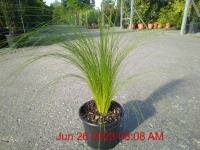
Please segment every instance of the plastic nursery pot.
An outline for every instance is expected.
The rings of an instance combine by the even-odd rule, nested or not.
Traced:
[[[139,31],[140,30],[144,29],[144,24],[143,23],[139,23],[138,26]]]
[[[148,24],[148,29],[153,29],[153,26],[155,26],[151,23]]]
[[[170,23],[166,23],[165,26],[166,29],[168,29],[172,26],[171,25]]]
[[[158,24],[156,23],[157,22],[153,23],[153,29],[154,29],[158,28]]]
[[[162,28],[162,24],[158,24],[158,27],[156,28],[161,29]]]
[[[133,29],[136,29],[137,28],[137,24],[134,23],[133,25]]]
[[[83,117],[84,115],[85,108],[87,103],[91,102],[89,101],[88,101],[81,106],[79,110],[79,116],[82,121],[85,131],[84,133],[88,134],[85,140],[88,146],[89,146],[96,149],[109,149],[113,148],[120,142],[120,138],[119,135],[121,131],[120,124],[121,126],[121,121],[123,117],[124,113],[124,111],[121,105],[118,103],[112,100],[111,107],[116,107],[120,108],[120,119],[119,119],[116,121],[110,123],[102,124],[96,124],[89,122]]]
[[[133,24],[129,24],[128,27],[128,29],[133,29]]]
[[[134,24],[129,24],[128,29],[135,29],[136,27],[136,25]]]

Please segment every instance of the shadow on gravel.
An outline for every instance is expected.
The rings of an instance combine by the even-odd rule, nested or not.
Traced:
[[[156,110],[153,104],[156,103],[161,100],[168,94],[172,93],[179,85],[180,88],[180,84],[185,80],[181,79],[177,79],[179,80],[174,80],[162,86],[161,86],[156,90],[146,99],[141,101],[142,100],[132,100],[124,104],[123,106],[125,110],[122,127],[123,127],[123,132],[131,132],[135,129],[147,119],[153,116],[156,112]]]

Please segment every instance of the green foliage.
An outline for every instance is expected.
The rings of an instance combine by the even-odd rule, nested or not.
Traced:
[[[94,0],[91,1],[91,4],[90,1],[91,0],[62,0],[62,4],[66,9],[70,10],[74,9],[77,10],[87,8],[92,8],[95,4]]]
[[[136,9],[137,13],[134,13],[133,20],[134,23],[140,23],[141,21],[139,17],[137,16],[139,15],[144,22],[148,22],[147,21],[149,14],[147,14],[147,10],[148,11],[150,6],[150,2],[147,0],[135,0],[134,8]],[[137,14],[138,12],[138,15]]]
[[[162,8],[160,11],[159,15],[159,19],[158,20],[159,24],[164,25],[165,25],[165,22],[166,24],[169,20],[169,17],[167,13],[168,13],[168,10],[166,8]]]
[[[162,24],[169,22],[170,23],[178,29],[180,29],[181,24],[184,10],[185,5],[185,1],[181,0],[175,0],[173,1],[168,3],[168,5],[160,10],[159,17],[158,21]]]
[[[118,46],[119,42],[119,37],[112,31],[108,28],[104,29],[101,23],[100,29],[99,38],[95,38],[88,32],[84,30],[77,32],[75,28],[73,32],[77,40],[70,40],[65,42],[64,45],[65,49],[62,51],[54,52],[42,55],[37,56],[29,60],[24,66],[26,66],[42,58],[47,57],[52,57],[56,58],[65,62],[69,62],[81,71],[82,74],[72,74],[66,75],[63,77],[68,77],[70,76],[78,78],[86,82],[88,86],[91,91],[96,105],[99,113],[106,115],[113,99],[114,95],[116,95],[122,83],[117,80],[118,72],[119,74],[120,67],[123,61],[132,49],[134,47],[128,47],[120,50]]]
[[[104,16],[104,23],[106,24],[110,24],[111,26],[114,25],[117,15],[117,14],[116,10],[114,6],[115,6],[115,1],[113,0],[104,0],[102,3],[103,10]],[[109,20],[110,18],[111,16],[111,20]],[[111,25],[110,23],[111,21]]]
[[[97,10],[92,9],[86,12],[87,14],[87,21],[84,23],[86,23],[86,27],[87,26],[90,28],[98,28],[99,21],[99,17],[101,17],[100,14],[101,13]]]
[[[69,17],[67,12],[63,4],[62,6],[61,3],[54,3],[53,6],[54,7],[53,12],[53,20],[54,24],[63,24],[68,22]]]
[[[93,7],[94,9],[95,5],[95,0],[91,0],[90,3],[91,7]]]
[[[85,26],[91,28],[98,28],[99,20],[102,16],[99,15],[99,11],[94,9],[94,0],[63,0],[60,2],[54,2],[50,7],[46,5],[42,0],[2,0],[0,3],[0,27],[2,32],[0,34],[0,45],[7,46],[5,34],[8,34],[7,29],[8,29],[10,35],[21,35],[16,37],[19,46],[28,45],[26,44],[27,38],[29,42],[28,34],[21,34],[25,32],[27,33],[33,31],[38,27],[50,24],[63,24]],[[168,22],[178,29],[180,29],[184,9],[185,1],[183,0],[167,0],[169,1],[161,0],[134,0],[134,9],[138,12],[134,12],[133,19],[133,23],[140,23],[141,19],[146,23],[159,21],[158,22],[163,25]],[[115,0],[104,0],[102,4],[103,4],[104,16],[104,23],[112,26],[119,26],[120,20],[120,5],[121,0],[117,0],[117,5],[115,5]],[[129,18],[130,6],[130,0],[125,0],[121,2],[123,2],[124,14],[123,18]],[[193,7],[190,7],[190,10],[188,22],[199,22],[199,18],[196,14]],[[200,10],[200,0],[194,0],[198,7]],[[128,27],[129,21],[128,19],[123,21],[125,26],[125,23]],[[110,25],[108,22],[112,22]]]
[[[195,7],[191,7],[190,9],[190,13],[191,13],[189,17],[189,21],[192,22],[199,22],[200,20],[200,19],[197,15],[194,8]],[[199,11],[200,11],[200,0],[195,0],[195,3]]]
[[[183,16],[184,9],[185,5],[185,1],[181,0],[175,0],[171,7],[171,12],[169,12],[169,19],[170,23],[176,27],[178,29],[180,29]]]
[[[31,31],[14,37],[14,36],[11,38],[12,46],[10,47],[15,48],[31,46],[48,45],[57,43],[62,42],[68,40],[69,40],[69,30],[72,28],[65,25],[50,25],[48,26],[45,25],[38,27]],[[70,40],[74,39],[73,38],[73,36],[70,36]]]
[[[150,5],[146,13],[146,22],[156,22],[159,16],[160,9],[164,7],[165,7],[166,4],[165,1],[163,1],[151,0],[150,3]]]
[[[83,25],[87,24],[86,13],[87,11],[92,9],[93,5],[95,4],[93,0],[91,4],[90,1],[91,0],[62,0],[62,2],[56,2],[52,4],[53,8],[54,8],[53,13],[53,20],[55,24],[63,24],[78,25]],[[93,19],[93,17],[90,18]]]
[[[31,30],[33,28],[43,23],[45,23],[52,19],[52,8],[46,5],[45,4],[42,0],[34,0],[30,1],[24,0],[2,0],[0,3],[0,14],[2,14],[0,23],[9,28],[10,34],[20,34],[24,32],[25,31]]]

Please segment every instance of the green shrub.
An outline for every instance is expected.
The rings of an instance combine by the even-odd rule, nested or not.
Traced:
[[[99,15],[100,15],[99,11],[95,10],[91,10],[87,12],[87,24],[89,28],[98,28],[99,20]]]
[[[194,8],[195,7],[191,7],[190,10],[191,13],[189,17],[189,21],[192,22],[200,22],[200,17],[198,17]],[[196,0],[195,3],[198,9],[199,11],[200,9],[200,0]]]
[[[162,24],[166,24],[164,23],[168,22],[173,25],[176,29],[180,29],[183,16],[185,4],[185,1],[181,0],[174,0],[173,2],[169,2],[168,5],[160,10],[158,22]]]
[[[132,46],[127,47],[120,49],[118,45],[119,43],[119,36],[112,31],[110,31],[110,28],[103,28],[103,25],[101,23],[100,29],[99,38],[96,38],[88,32],[82,30],[77,32],[73,31],[74,35],[76,36],[76,40],[70,40],[65,42],[63,46],[66,48],[62,51],[51,52],[46,54],[42,54],[34,57],[27,61],[22,68],[23,68],[32,63],[42,58],[49,57],[53,57],[63,61],[67,63],[70,63],[78,69],[80,70],[81,74],[67,74],[62,76],[57,80],[69,77],[75,77],[80,79],[86,82],[91,92],[98,110],[98,112],[104,115],[107,114],[114,96],[116,95],[122,85],[127,82],[128,78],[124,79],[126,80],[121,81],[117,79],[120,69],[122,63],[133,48]]]
[[[150,14],[147,13],[148,10],[150,6],[150,2],[147,0],[136,0],[135,3],[135,8],[137,12],[134,13],[133,20],[134,23],[139,23],[141,22],[140,17],[145,23],[148,22],[147,20]],[[139,14],[140,18],[138,17]],[[137,14],[138,12],[138,15]]]

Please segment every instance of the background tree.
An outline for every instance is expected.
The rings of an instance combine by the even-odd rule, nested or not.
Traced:
[[[110,24],[110,20],[111,21],[111,25],[114,25],[115,23],[116,18],[115,20],[116,15],[115,12],[116,14],[115,7],[115,0],[103,0],[102,3],[103,11],[102,9],[104,16],[104,23],[106,24]]]
[[[52,8],[46,5],[43,1],[44,0],[30,0],[32,1],[26,0],[2,0],[0,3],[1,12],[3,19],[1,19],[2,24],[9,28],[10,34],[20,34],[26,31],[33,29],[33,28],[38,26],[43,23],[45,23],[51,20],[52,18]],[[25,31],[24,29],[25,27]]]
[[[161,8],[159,13],[159,17],[158,21],[163,24],[167,23],[168,22],[174,26],[175,28],[180,29],[183,15],[185,5],[185,1],[183,0],[174,0],[172,1],[173,0],[169,1],[165,7]]]
[[[92,8],[93,7],[94,9],[95,5],[95,0],[90,0],[90,4]]]
[[[149,19],[150,14],[148,14],[148,11],[150,7],[150,1],[148,0],[135,0],[134,3],[134,9],[138,12],[136,13],[135,11],[133,18],[133,22],[135,23],[139,23],[141,22],[140,17],[146,24],[148,21],[148,17]]]

